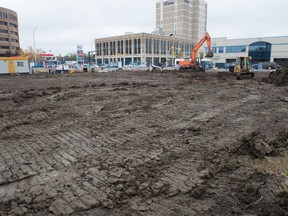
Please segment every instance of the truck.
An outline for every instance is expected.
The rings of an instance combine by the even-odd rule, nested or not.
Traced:
[[[57,65],[56,69],[56,73],[71,73],[78,72],[82,71],[81,68],[73,64],[60,64],[58,65]]]

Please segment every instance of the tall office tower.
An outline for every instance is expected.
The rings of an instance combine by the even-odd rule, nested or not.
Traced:
[[[204,36],[207,30],[207,5],[206,1],[202,0],[158,0],[156,4],[156,27],[164,31],[165,35],[172,35],[179,38],[193,41],[196,43]]]
[[[15,53],[20,51],[19,39],[18,30],[18,20],[17,13],[9,9],[4,8],[0,6],[0,56],[7,56],[15,54]]]

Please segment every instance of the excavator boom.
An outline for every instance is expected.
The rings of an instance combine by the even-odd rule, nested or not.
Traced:
[[[191,53],[191,61],[180,61],[179,63],[180,69],[184,69],[186,68],[190,69],[194,69],[198,71],[200,69],[197,65],[197,53],[198,51],[205,41],[206,41],[208,49],[208,52],[205,57],[210,58],[212,58],[214,55],[212,51],[211,50],[211,38],[208,32],[207,32],[203,38],[196,44]]]
[[[206,41],[207,46],[208,48],[208,52],[205,57],[210,58],[212,58],[214,55],[212,51],[211,52],[211,47],[212,41],[211,43],[211,38],[208,32],[207,32],[203,38],[196,44],[192,51],[191,56],[191,61],[192,63],[196,63],[197,53],[198,51],[205,41]]]

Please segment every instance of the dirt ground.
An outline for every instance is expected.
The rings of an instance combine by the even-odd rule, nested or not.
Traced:
[[[58,215],[141,216],[242,215],[288,215],[288,85],[278,86],[262,81],[264,73],[252,79],[237,80],[232,76],[225,76],[214,72],[200,73],[178,72],[127,72],[102,73],[0,76],[0,215]]]

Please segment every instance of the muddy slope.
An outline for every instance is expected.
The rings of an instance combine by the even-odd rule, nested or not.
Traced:
[[[288,84],[288,68],[286,67],[285,69],[285,67],[280,70],[275,71],[270,73],[268,78],[263,78],[264,82],[275,84],[277,86],[287,86]]]

